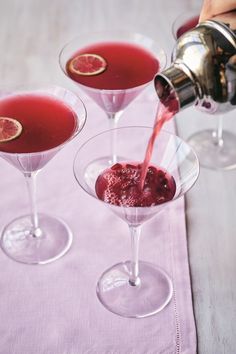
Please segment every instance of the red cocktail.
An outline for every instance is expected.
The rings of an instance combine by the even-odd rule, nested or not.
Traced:
[[[132,207],[149,207],[170,201],[174,197],[176,189],[176,184],[174,178],[164,169],[152,165],[148,167],[144,185],[142,189],[140,188],[141,178],[142,164],[134,162],[124,163],[120,162],[105,170],[100,174],[96,182],[95,188],[98,198],[104,201],[104,202],[119,206]]]
[[[64,73],[76,83],[107,113],[109,118],[114,118],[114,115],[120,113],[154,78],[157,73],[164,68],[166,61],[166,57],[164,52],[154,40],[137,33],[122,31],[110,32],[97,32],[78,37],[66,45],[62,50],[60,56],[60,64]],[[90,55],[90,57],[78,58],[82,55]],[[99,69],[99,58],[101,68]]]
[[[111,267],[102,274],[97,284],[97,294],[100,301],[108,310],[125,317],[144,317],[152,315],[160,311],[167,305],[171,298],[173,289],[170,277],[160,268],[156,265],[148,262],[140,261],[138,256],[139,240],[142,224],[149,220],[162,210],[169,202],[185,194],[197,179],[199,168],[196,155],[189,146],[178,137],[162,130],[153,145],[153,150],[143,189],[140,189],[140,183],[143,154],[152,133],[152,128],[142,127],[124,127],[116,129],[117,133],[116,156],[121,157],[116,164],[103,170],[99,168],[91,171],[90,167],[94,160],[98,160],[100,156],[106,156],[109,145],[109,137],[112,133],[112,129],[101,133],[91,138],[81,147],[76,156],[74,164],[75,177],[82,188],[90,195],[105,205],[129,225],[131,239],[131,260],[119,263]],[[110,237],[112,237],[112,228],[110,223],[107,227],[110,231]]]
[[[100,32],[88,33],[76,38],[65,46],[60,53],[60,65],[65,74],[74,82],[105,111],[110,123],[110,128],[115,128],[119,118],[126,107],[151,83],[158,72],[163,69],[166,63],[166,57],[164,52],[154,40],[138,33],[123,31],[106,31]],[[111,162],[115,163],[117,158],[114,153],[115,147],[115,136],[113,136],[111,143]]]
[[[151,81],[159,70],[160,65],[158,60],[151,51],[149,51],[139,45],[122,42],[106,42],[102,43],[99,43],[87,46],[77,51],[67,63],[66,68],[68,76],[77,82],[83,85],[101,90],[118,90],[129,89],[134,87],[141,86]],[[104,58],[106,65],[105,70],[99,74],[95,75],[82,75],[70,70],[70,64],[77,56],[86,53],[95,53],[103,58]]]
[[[83,127],[86,119],[85,107],[77,95],[60,87],[48,86],[40,88],[23,87],[2,91],[0,97],[0,156],[10,163],[23,173],[26,179],[30,200],[30,215],[22,216],[9,223],[3,231],[1,238],[1,247],[7,255],[17,261],[30,264],[44,264],[52,261],[64,255],[70,247],[72,240],[72,233],[66,224],[61,220],[54,217],[37,212],[35,197],[35,179],[37,174],[42,168],[64,145],[78,134]]]
[[[52,96],[40,94],[31,94],[15,94],[0,99],[0,117],[11,117],[17,120],[23,127],[22,132],[16,139],[2,143],[0,143],[0,151],[12,153],[32,153],[44,151],[54,148],[62,144],[71,138],[79,125],[79,116],[77,119],[75,112],[67,105],[62,101]]]

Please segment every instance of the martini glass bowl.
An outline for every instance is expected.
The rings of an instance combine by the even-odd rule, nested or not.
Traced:
[[[158,265],[139,260],[138,254],[141,229],[142,225],[163,210],[165,206],[170,205],[174,200],[183,196],[193,185],[197,179],[199,172],[199,165],[196,155],[190,146],[178,137],[165,131],[161,132],[155,142],[150,164],[163,168],[174,177],[176,185],[175,195],[171,201],[161,204],[148,207],[137,207],[119,206],[105,202],[97,197],[95,187],[97,179],[102,171],[98,170],[91,173],[90,167],[91,163],[109,150],[109,138],[114,133],[111,129],[89,139],[77,152],[74,163],[74,173],[77,181],[84,191],[97,200],[105,205],[128,225],[131,237],[131,256],[130,260],[122,262],[111,267],[102,274],[97,284],[97,295],[101,303],[110,311],[124,317],[133,317],[138,318],[150,316],[162,310],[171,300],[173,289],[172,282],[168,274]],[[117,156],[122,156],[120,163],[124,162],[142,161],[145,150],[152,131],[151,127],[123,127],[116,128],[117,138],[116,150]]]
[[[69,78],[95,102],[105,112],[109,122],[109,129],[116,128],[120,117],[126,108],[153,80],[155,76],[159,71],[163,70],[166,64],[166,55],[164,51],[158,44],[158,42],[142,34],[128,31],[116,30],[118,31],[105,31],[84,33],[72,40],[63,47],[59,56],[59,61],[61,68],[67,77]],[[100,74],[95,76],[96,80],[100,80],[95,88],[94,77],[90,77],[88,81],[81,83],[81,76],[71,75],[68,69],[68,62],[79,53],[86,53],[91,51],[95,54],[103,55],[105,60],[106,58],[101,49],[104,45],[108,47],[108,53],[110,45],[115,46],[123,45],[118,50],[113,48],[108,55],[112,53],[107,62],[107,70]],[[114,129],[113,134],[110,138],[110,147],[109,152],[111,164],[116,162],[115,146],[116,142],[116,132]],[[131,58],[132,54],[132,48],[138,48],[142,51],[137,51],[135,57]],[[112,67],[112,75],[107,78],[106,75]],[[133,69],[139,64],[139,69]],[[148,62],[145,58],[149,58]],[[128,47],[129,52],[126,51]]]
[[[36,203],[36,177],[38,173],[66,144],[77,136],[85,124],[86,118],[86,112],[84,104],[77,95],[66,89],[56,86],[49,85],[45,86],[19,86],[7,89],[5,87],[0,90],[0,116],[6,112],[6,104],[11,111],[11,118],[18,119],[25,119],[25,113],[19,112],[21,110],[12,105],[22,99],[30,100],[34,102],[31,108],[31,114],[29,122],[27,126],[23,124],[22,143],[24,147],[25,151],[21,152],[17,152],[17,150],[7,151],[5,143],[0,143],[0,156],[23,174],[25,178],[29,195],[30,207],[30,214],[18,217],[6,225],[2,233],[0,242],[2,250],[11,258],[19,262],[30,264],[45,264],[53,261],[64,255],[70,248],[72,241],[72,234],[69,228],[64,221],[53,216],[41,213],[38,213]],[[64,134],[66,120],[72,124],[71,120],[73,120],[73,129],[66,139],[57,143],[50,149],[45,141],[47,135],[49,143],[53,140],[55,133]],[[48,110],[48,106],[52,107],[50,117],[56,120],[56,125],[50,135],[46,132],[45,127],[48,123],[48,118],[45,117],[45,110]],[[63,112],[65,108],[68,115],[63,122],[59,120],[60,111],[56,108],[58,104]],[[31,146],[37,142],[41,146],[40,150],[32,151]],[[42,105],[42,99],[48,101],[47,104]],[[34,131],[34,136],[28,134],[29,131]],[[34,122],[31,128],[31,118]],[[36,125],[39,129],[34,130]],[[8,142],[10,148],[13,146]],[[25,144],[24,139],[28,139]]]
[[[217,113],[214,118],[215,122],[215,127],[198,131],[189,137],[187,141],[194,149],[198,156],[200,164],[203,167],[215,170],[229,170],[236,167],[236,158],[235,154],[236,146],[236,138],[235,134],[223,129],[223,125],[224,113]],[[172,34],[175,40],[176,40],[187,31],[195,27],[198,23],[200,9],[196,8],[191,10],[185,11],[176,18],[172,25]]]

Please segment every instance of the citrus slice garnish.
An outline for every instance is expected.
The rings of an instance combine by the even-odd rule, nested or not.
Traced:
[[[21,133],[23,128],[22,127],[21,123],[15,119],[7,117],[0,117],[0,143],[10,141],[18,137]]]
[[[107,63],[105,59],[99,55],[93,54],[82,54],[75,57],[70,61],[69,66],[69,70],[71,73],[75,73],[81,75],[88,76],[97,75],[101,73],[106,70],[107,64]]]

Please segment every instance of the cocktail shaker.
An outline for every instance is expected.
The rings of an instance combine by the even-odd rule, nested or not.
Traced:
[[[212,114],[226,112],[236,108],[236,10],[228,14],[214,18],[198,24],[195,28],[182,35],[177,41],[172,54],[172,65],[160,73],[155,78],[155,89],[161,101],[166,96],[167,92],[173,91],[179,103],[179,111],[191,105],[196,105],[200,110]]]

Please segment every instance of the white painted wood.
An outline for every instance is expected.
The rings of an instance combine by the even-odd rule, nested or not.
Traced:
[[[184,0],[173,1],[168,0],[29,0],[0,0],[0,78],[1,84],[13,82],[29,82],[40,81],[60,84],[68,87],[71,85],[61,72],[58,63],[58,54],[64,43],[83,31],[88,30],[119,28],[126,28],[147,34],[155,38],[164,48],[167,52],[169,57],[174,43],[171,33],[171,25],[177,14],[199,2]],[[236,170],[225,172],[213,171],[202,169],[197,183],[187,196],[187,206],[188,240],[195,312],[197,326],[199,354],[232,354],[236,352],[236,338],[235,334],[236,312],[236,201]],[[215,118],[209,118],[191,108],[178,115],[177,120],[180,136],[186,138],[196,130],[214,126]],[[224,127],[236,133],[236,110],[226,116],[224,122]]]

